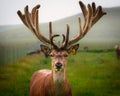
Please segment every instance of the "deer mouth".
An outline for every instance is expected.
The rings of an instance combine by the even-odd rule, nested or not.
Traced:
[[[56,72],[61,71],[63,71],[63,67],[62,66],[60,67],[56,67],[55,65],[55,70]]]
[[[55,70],[56,72],[61,71],[64,69],[62,68],[56,68]]]
[[[62,71],[63,70],[62,65],[61,63],[56,63],[55,67],[56,71]]]

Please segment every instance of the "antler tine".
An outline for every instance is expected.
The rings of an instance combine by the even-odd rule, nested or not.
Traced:
[[[58,46],[55,44],[54,39],[54,38],[59,36],[59,34],[54,34],[53,36],[52,27],[52,22],[49,22],[49,32],[50,32],[49,36],[51,44],[51,47],[58,49]]]
[[[63,38],[62,45],[65,41],[65,36],[66,35],[62,34]]]
[[[93,15],[93,20],[92,21],[93,24],[92,25],[94,25],[103,15],[106,15],[107,13],[103,11],[101,6],[98,6],[98,8],[97,8],[95,13],[93,13],[94,15]],[[94,7],[93,7],[94,8]],[[95,14],[96,13],[96,14]]]
[[[88,13],[85,17],[85,23],[83,28],[82,37],[86,34],[91,27],[92,19],[91,21],[93,12],[91,7],[89,3],[88,5],[88,12],[86,13]]]
[[[94,2],[92,3],[93,15],[94,17],[96,13],[96,6]]]
[[[19,9],[17,13],[20,18],[24,24],[28,27],[28,26],[25,19],[25,15],[22,14],[20,10]]]
[[[70,28],[68,24],[65,26],[67,26],[67,30],[66,34],[65,45],[64,43],[65,47],[66,47],[68,43],[69,39],[69,34]]]
[[[49,33],[49,38],[51,38],[53,34],[52,31],[52,22],[49,22],[49,29],[50,35]]]
[[[68,44],[69,46],[75,43],[84,37],[88,31],[101,17],[107,13],[103,11],[101,6],[98,6],[96,9],[96,6],[94,2],[93,2],[91,6],[89,3],[86,9],[85,3],[84,5],[80,0],[79,4],[81,8],[84,18],[84,22],[85,20],[84,26],[81,25],[81,21],[80,17],[78,18],[80,31],[79,32],[78,34],[71,39],[69,40]]]
[[[31,13],[29,12],[28,7],[27,5],[24,9],[25,14],[21,14],[23,13],[20,11],[16,12],[18,13],[18,15],[24,24],[34,33],[39,40],[45,43],[51,44],[50,40],[44,36],[43,36],[39,30],[39,25],[38,20],[39,22],[38,17],[38,10],[40,6],[41,5],[38,5],[33,8]]]
[[[32,27],[30,19],[30,13],[28,11],[28,7],[27,5],[24,9],[25,13],[24,15],[20,12],[22,11],[19,11],[17,12],[19,17],[20,17],[22,21],[34,34],[38,37],[36,33],[33,31],[35,31]]]
[[[50,42],[51,40],[51,46],[52,48],[59,49],[59,48],[54,41],[54,38],[59,36],[59,34],[55,34],[51,37]]]
[[[61,49],[67,48],[69,39],[69,34],[70,28],[68,24],[66,24],[67,28],[66,36],[63,34],[62,33],[63,38],[63,43],[62,41]]]
[[[49,32],[50,32],[49,36],[51,44],[51,47],[58,49],[60,48],[57,46],[55,40],[54,42],[54,38],[59,36],[59,34],[54,34],[53,36],[52,27],[52,22],[49,22]]]
[[[37,25],[35,26],[39,25],[39,24],[38,20],[39,22],[38,17],[37,13],[38,15],[38,10],[40,7],[40,5],[35,6],[32,10],[31,15],[32,13],[31,17],[32,15],[31,19],[32,18],[33,25]]]
[[[27,5],[24,9],[25,15],[25,19],[28,27],[38,38],[38,36],[33,27],[31,27],[35,25],[32,25],[31,14],[29,12],[28,7]]]

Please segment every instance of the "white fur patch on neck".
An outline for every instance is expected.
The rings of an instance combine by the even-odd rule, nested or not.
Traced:
[[[56,84],[58,82],[59,83],[64,81],[65,79],[64,72],[58,71],[54,73],[53,79]]]
[[[54,83],[55,92],[55,96],[63,96],[64,94],[64,86],[65,76],[63,71],[61,72],[62,71],[59,71],[55,72],[55,73],[53,77]]]

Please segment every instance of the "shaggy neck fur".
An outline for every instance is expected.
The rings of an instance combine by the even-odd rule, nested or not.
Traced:
[[[55,93],[55,96],[64,96],[65,86],[65,81],[66,80],[65,76],[66,78],[65,69],[60,69],[62,70],[58,71],[57,70],[53,68],[52,72],[53,74],[52,73],[53,77],[53,81]]]

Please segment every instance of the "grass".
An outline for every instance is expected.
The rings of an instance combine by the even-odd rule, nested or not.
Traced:
[[[73,85],[72,87],[74,96],[119,96],[120,94],[119,89],[120,91],[120,75],[118,74],[120,70],[120,63],[118,59],[117,61],[114,55],[116,55],[112,52],[103,53],[103,52],[98,54],[96,53],[86,53],[82,52],[84,53],[79,53],[77,57],[81,57],[80,59],[76,58],[76,66],[74,63],[74,70],[68,75],[70,79],[71,84]],[[71,79],[71,77],[73,78],[75,79]],[[79,63],[80,62],[82,63]]]
[[[68,58],[67,71],[67,75],[69,79],[72,89],[73,96],[119,96],[120,94],[120,60],[117,59],[115,55],[116,55],[114,51],[107,51],[105,52],[78,52],[75,56],[71,55]],[[47,68],[51,69],[50,58],[44,58],[43,54],[39,54],[41,55],[26,56],[15,62],[10,64],[0,66],[0,96],[29,96],[29,86],[30,78],[34,71],[41,69]]]

